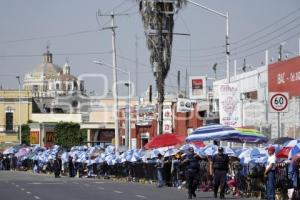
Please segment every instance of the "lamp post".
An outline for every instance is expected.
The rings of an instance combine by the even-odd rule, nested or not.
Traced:
[[[130,99],[131,93],[131,72],[129,71],[127,71],[118,67],[114,67],[114,68],[115,69],[123,73],[126,73],[128,76],[128,83],[124,83],[126,84],[124,85],[128,87],[128,108],[127,113],[128,111],[127,126],[125,140],[128,145],[128,148],[131,149],[131,117],[130,115],[131,111],[130,107],[131,103],[131,97]],[[114,66],[111,66],[102,62],[103,61],[92,61],[96,64],[110,68],[113,68],[113,67]],[[115,110],[115,117],[116,115],[115,121],[115,129],[118,130],[119,122],[116,123],[117,120],[118,121],[118,110]],[[115,131],[115,140],[119,141],[119,131]],[[119,147],[119,143],[120,142],[114,144],[117,150]],[[117,85],[117,80],[114,79],[114,85]],[[118,105],[115,105],[115,108],[118,108]],[[118,96],[116,96],[116,99],[118,99]],[[118,94],[117,92],[116,94]]]
[[[226,49],[225,54],[226,52],[226,57],[227,75],[227,83],[230,83],[230,65],[229,67],[230,62],[230,58],[229,41],[229,16],[227,11],[226,14],[224,14],[220,12],[195,2],[191,0],[188,0],[186,1],[201,8],[225,18],[226,20],[226,39],[225,43],[226,45]]]
[[[19,101],[19,107],[18,111],[19,110],[18,114],[19,116],[19,121],[18,119],[19,123],[19,140],[20,144],[22,144],[21,125],[21,107],[20,100],[21,102],[20,93],[21,87],[20,76],[16,76],[16,77],[18,81],[18,85]]]
[[[130,99],[131,93],[131,74],[132,73],[128,72],[128,83],[124,83],[126,84],[124,85],[128,87],[128,108],[127,113],[128,111],[127,118],[128,116],[127,122],[128,120],[127,129],[127,138],[125,138],[128,143],[128,149],[131,149],[131,97]]]

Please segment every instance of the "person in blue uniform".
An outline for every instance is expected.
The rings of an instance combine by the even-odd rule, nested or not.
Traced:
[[[218,153],[212,157],[211,170],[209,170],[213,173],[214,181],[214,197],[217,198],[217,194],[220,187],[220,198],[223,199],[225,198],[225,189],[226,185],[227,173],[229,169],[229,159],[228,155],[224,154],[224,150],[223,147],[218,147]]]

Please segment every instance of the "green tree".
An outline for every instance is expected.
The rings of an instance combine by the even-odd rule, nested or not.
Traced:
[[[62,147],[70,149],[72,146],[79,145],[83,142],[86,141],[87,135],[86,130],[80,130],[80,126],[78,123],[66,122],[60,122],[55,126],[54,130],[54,134],[55,142],[57,145],[63,146]]]
[[[22,132],[21,138],[22,144],[26,144],[29,145],[30,143],[30,128],[28,124],[22,124],[21,129],[21,134]]]

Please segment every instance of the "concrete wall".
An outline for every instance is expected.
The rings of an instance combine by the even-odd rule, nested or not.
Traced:
[[[81,114],[55,114],[47,113],[43,113],[41,114],[32,114],[32,121],[41,123],[44,122],[59,122],[63,121],[64,122],[68,122],[81,123],[82,121],[82,119]]]

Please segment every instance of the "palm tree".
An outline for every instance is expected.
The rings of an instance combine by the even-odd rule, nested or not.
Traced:
[[[163,130],[163,114],[164,90],[164,83],[170,68],[172,48],[173,35],[174,21],[173,17],[182,7],[186,2],[186,0],[137,0],[139,3],[139,10],[142,17],[147,44],[147,46],[150,51],[150,62],[152,66],[153,72],[156,79],[156,83],[158,94],[158,110],[159,118],[158,116],[159,126],[159,134],[162,134]]]

